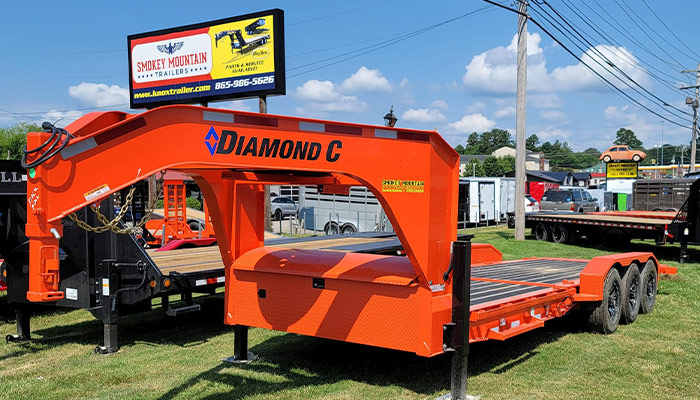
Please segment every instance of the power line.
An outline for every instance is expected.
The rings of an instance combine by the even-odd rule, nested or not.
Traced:
[[[377,7],[393,1],[394,0],[385,1],[380,3],[373,4],[348,10],[322,16],[300,21],[294,22],[287,24],[287,26],[293,26],[302,24],[316,21],[331,18],[337,16],[346,14],[366,9],[371,8]]]
[[[287,76],[287,78],[291,78],[331,66],[360,56],[368,53],[373,52],[392,45],[422,34],[435,29],[446,24],[462,19],[466,17],[476,15],[488,11],[492,7],[486,6],[440,22],[396,37],[385,41],[341,54],[301,65],[286,70],[288,72],[319,64],[333,60],[338,60],[302,72]]]
[[[645,5],[651,12],[674,37],[687,49],[693,53],[696,57],[700,59],[700,54],[699,54],[686,45],[684,41],[682,41],[654,11],[647,3],[646,0],[642,0],[642,1]]]
[[[597,0],[592,1],[606,14],[608,18],[602,17],[587,1],[581,2],[586,6],[602,20],[606,22],[610,26],[624,37],[633,43],[653,57],[657,59],[668,66],[675,72],[678,68],[666,60],[658,55],[636,39],[627,31],[623,27],[621,31],[617,26],[609,21],[617,21],[617,19],[608,12]]]
[[[573,57],[586,67],[600,79],[610,86],[618,94],[623,96],[645,110],[675,125],[688,129],[689,127],[668,118],[647,107],[647,106],[635,99],[613,84],[585,62],[543,26],[530,16],[490,0],[482,0],[488,3],[515,13],[520,15],[524,15],[552,39],[556,42]]]
[[[682,50],[677,47],[662,35],[658,33],[655,29],[644,20],[644,18],[640,17],[635,10],[626,3],[625,0],[621,0],[626,7],[645,25],[655,34],[670,46],[681,54],[693,60],[697,59],[694,56],[690,55],[683,50]]]
[[[618,6],[639,29],[641,31],[663,52],[679,66],[683,68],[683,64],[678,61],[677,59],[667,52],[665,48],[663,47],[647,33],[647,31],[640,26],[634,18],[629,14],[625,8],[626,7],[639,19],[641,19],[626,3],[622,0],[622,2],[625,6],[624,8],[618,0],[614,0]],[[645,25],[650,28],[648,24]]]
[[[688,112],[672,105],[660,98],[640,84],[620,68],[598,49],[584,36],[579,32],[555,9],[545,0],[543,2],[565,23],[573,30],[573,32],[582,39],[576,39],[581,43],[588,46],[590,50],[598,56],[605,64],[605,66],[589,53],[591,59],[613,76],[633,90],[644,97],[648,100],[653,101],[650,97],[660,102],[660,107],[670,107],[687,116],[689,116]],[[547,15],[545,18],[551,25],[553,20],[569,34],[573,33],[560,23],[540,5],[536,3],[534,4]],[[635,86],[648,94],[644,94],[612,72],[606,65],[610,66],[616,71],[621,74]],[[570,40],[572,39],[569,36],[556,26],[553,26],[565,37]],[[586,50],[572,41],[575,46],[585,54]],[[680,118],[684,118],[684,116],[669,112],[671,114]],[[543,16],[538,11],[533,9],[538,15]]]
[[[646,68],[641,67],[636,61],[628,58],[626,53],[624,57],[627,63],[637,69],[650,75],[658,80],[661,84],[674,91],[678,89],[673,85],[677,84],[678,78],[667,73],[657,68],[653,65],[647,62],[638,55],[635,56],[639,63],[645,65]],[[584,16],[581,10],[567,0],[562,0],[563,4],[588,26],[601,37],[601,39],[619,47],[626,47],[611,36],[604,32],[604,30],[592,21]],[[654,71],[673,80],[673,81],[665,79],[653,72]]]

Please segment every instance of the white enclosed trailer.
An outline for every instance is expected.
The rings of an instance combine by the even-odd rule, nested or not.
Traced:
[[[507,218],[506,213],[514,211],[515,205],[515,182],[514,178],[490,177],[479,178],[473,177],[467,178],[460,178],[459,201],[458,227],[462,228],[466,227],[470,224],[487,223],[492,221],[497,223],[504,222]]]

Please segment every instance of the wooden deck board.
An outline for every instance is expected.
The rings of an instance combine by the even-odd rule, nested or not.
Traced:
[[[595,214],[597,215],[582,214],[574,215],[562,214],[536,213],[529,216],[536,218],[552,218],[576,220],[618,223],[643,224],[644,225],[662,225],[670,223],[673,218],[668,219],[650,218],[626,217],[615,215],[609,215]]]
[[[179,249],[161,252],[157,252],[153,250],[147,250],[149,255],[164,274],[168,274],[172,272],[177,272],[181,273],[202,271],[216,269],[223,269],[224,267],[218,245],[205,247]],[[386,238],[377,238],[355,237],[350,236],[334,239],[312,240],[301,240],[297,242],[274,244],[274,247],[293,248],[309,250],[319,250],[326,249],[330,247],[349,246],[358,244],[377,243],[393,240]],[[326,251],[345,251],[335,249]]]

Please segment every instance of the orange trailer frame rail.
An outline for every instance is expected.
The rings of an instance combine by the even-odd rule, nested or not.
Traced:
[[[225,323],[237,326],[236,353],[245,359],[248,351],[244,327],[253,326],[413,352],[422,356],[433,356],[454,348],[455,332],[467,325],[469,341],[502,340],[543,325],[546,320],[566,314],[578,301],[606,302],[605,285],[613,269],[623,274],[632,265],[652,265],[657,274],[658,263],[651,253],[633,253],[595,258],[591,261],[542,259],[503,262],[499,252],[489,245],[477,245],[457,262],[450,254],[457,239],[457,194],[459,157],[438,133],[185,106],[166,106],[135,115],[118,112],[89,113],[66,128],[75,136],[60,154],[29,171],[27,236],[30,240],[29,288],[27,299],[40,302],[59,299],[58,247],[63,217],[164,169],[185,172],[196,180],[206,199],[226,272]],[[264,186],[268,184],[317,185],[330,192],[354,185],[366,186],[377,197],[403,246],[406,257],[264,247]],[[471,281],[472,299],[464,326],[455,326],[454,281],[472,261],[474,265]],[[27,146],[34,149],[50,138],[48,133],[30,133]],[[555,266],[561,273],[546,275]]]

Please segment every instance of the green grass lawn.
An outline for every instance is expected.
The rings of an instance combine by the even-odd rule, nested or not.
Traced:
[[[202,299],[202,312],[173,318],[166,317],[160,310],[123,318],[120,327],[121,352],[110,356],[93,355],[92,350],[101,340],[102,325],[86,311],[45,313],[32,319],[34,341],[21,344],[0,344],[0,399],[279,399],[318,398],[358,399],[363,398],[412,399],[433,398],[449,390],[450,356],[425,359],[406,353],[252,328],[250,335],[251,350],[260,356],[260,360],[244,366],[233,366],[219,361],[233,352],[233,328],[223,325],[223,307],[221,298]],[[662,248],[640,242],[632,242],[629,251],[654,251],[664,263],[679,267],[678,276],[661,280],[655,311],[607,336],[589,333],[572,317],[549,322],[545,327],[504,342],[485,342],[471,346],[469,392],[489,399],[700,399],[700,264],[694,263],[678,266],[678,247]],[[512,240],[512,230],[498,227],[468,231],[476,235],[475,242],[491,243],[502,251],[505,259],[539,256],[586,258],[615,252],[611,249]],[[3,295],[0,299],[0,335],[14,333],[14,322]],[[699,251],[690,254],[696,260],[700,259]]]

